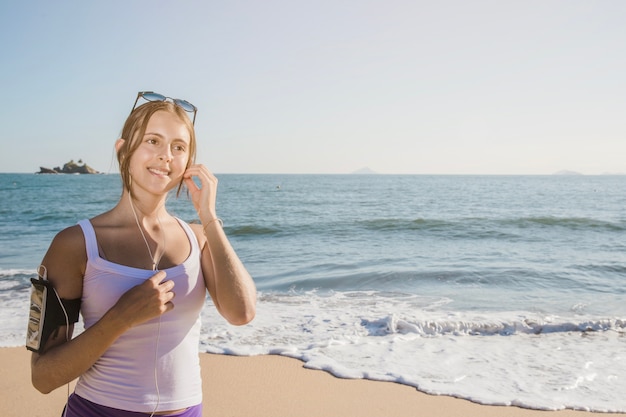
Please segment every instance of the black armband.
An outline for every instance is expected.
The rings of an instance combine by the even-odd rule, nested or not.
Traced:
[[[27,330],[26,345],[27,349],[32,351],[37,352],[44,347],[45,343],[55,330],[64,325],[69,327],[69,325],[78,321],[80,309],[81,299],[66,300],[59,297],[51,282],[44,278],[40,277],[38,278],[31,278],[32,287],[31,292],[29,317]]]

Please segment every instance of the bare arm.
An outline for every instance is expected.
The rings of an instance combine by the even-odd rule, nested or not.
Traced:
[[[219,312],[233,325],[245,325],[255,317],[256,295],[256,290],[252,279],[233,249],[219,223],[213,222],[204,229],[206,237],[202,252],[201,263],[206,285],[214,303]]]
[[[71,340],[66,340],[66,329],[63,325],[54,336],[47,341],[40,353],[33,353],[31,360],[31,376],[34,387],[43,393],[47,393],[75,379],[91,367],[114,341],[130,327],[170,310],[173,306],[170,302],[173,297],[173,281],[163,281],[166,273],[160,272],[149,279],[125,293],[111,309],[95,324],[72,340],[71,328],[68,335]],[[83,233],[77,225],[59,233],[53,241],[42,262],[48,272],[48,276],[61,298],[74,299],[82,296],[82,283],[86,262]]]
[[[202,229],[198,225],[194,230],[198,238],[202,251],[201,263],[206,285],[213,301],[221,315],[233,325],[242,325],[248,323],[254,318],[256,311],[256,290],[254,282],[248,272],[232,247],[217,218],[215,210],[215,203],[217,188],[217,180],[203,165],[194,165],[185,173],[185,182],[190,191],[193,202],[202,223]],[[191,180],[192,175],[200,179],[201,189]]]

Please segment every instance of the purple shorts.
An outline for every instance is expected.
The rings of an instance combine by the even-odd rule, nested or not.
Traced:
[[[146,417],[151,415],[151,413],[136,412],[117,409],[96,404],[81,397],[75,394],[70,395],[62,417]],[[160,415],[157,417],[202,417],[202,404],[187,408],[186,410],[175,414]]]

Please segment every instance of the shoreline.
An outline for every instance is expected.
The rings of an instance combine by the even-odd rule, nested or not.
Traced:
[[[626,417],[626,413],[598,413],[574,410],[545,411],[508,406],[483,405],[459,398],[425,394],[412,387],[391,382],[338,378],[324,371],[305,369],[301,360],[275,355],[251,356],[247,357],[200,353],[202,371],[204,399],[204,417],[226,416],[283,417],[375,417],[416,415],[446,417],[470,416],[483,417],[587,417],[604,415]],[[3,370],[3,376],[0,380],[0,401],[3,417],[16,417],[26,415],[33,417],[59,417],[67,396],[66,385],[45,396],[31,386],[29,364],[30,354],[25,347],[0,348],[0,365]]]

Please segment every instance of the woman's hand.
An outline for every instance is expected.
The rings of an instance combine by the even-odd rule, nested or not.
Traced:
[[[124,322],[126,327],[131,327],[142,323],[153,318],[157,317],[174,308],[172,301],[175,295],[173,291],[174,286],[174,282],[170,280],[166,280],[166,272],[160,271],[140,284],[132,288],[122,295],[113,308],[117,316]]]
[[[194,206],[203,225],[206,224],[217,218],[215,206],[216,206],[216,200],[218,180],[204,165],[196,164],[187,169],[183,176],[184,182],[188,189]],[[193,177],[199,178],[200,186],[194,182]]]

